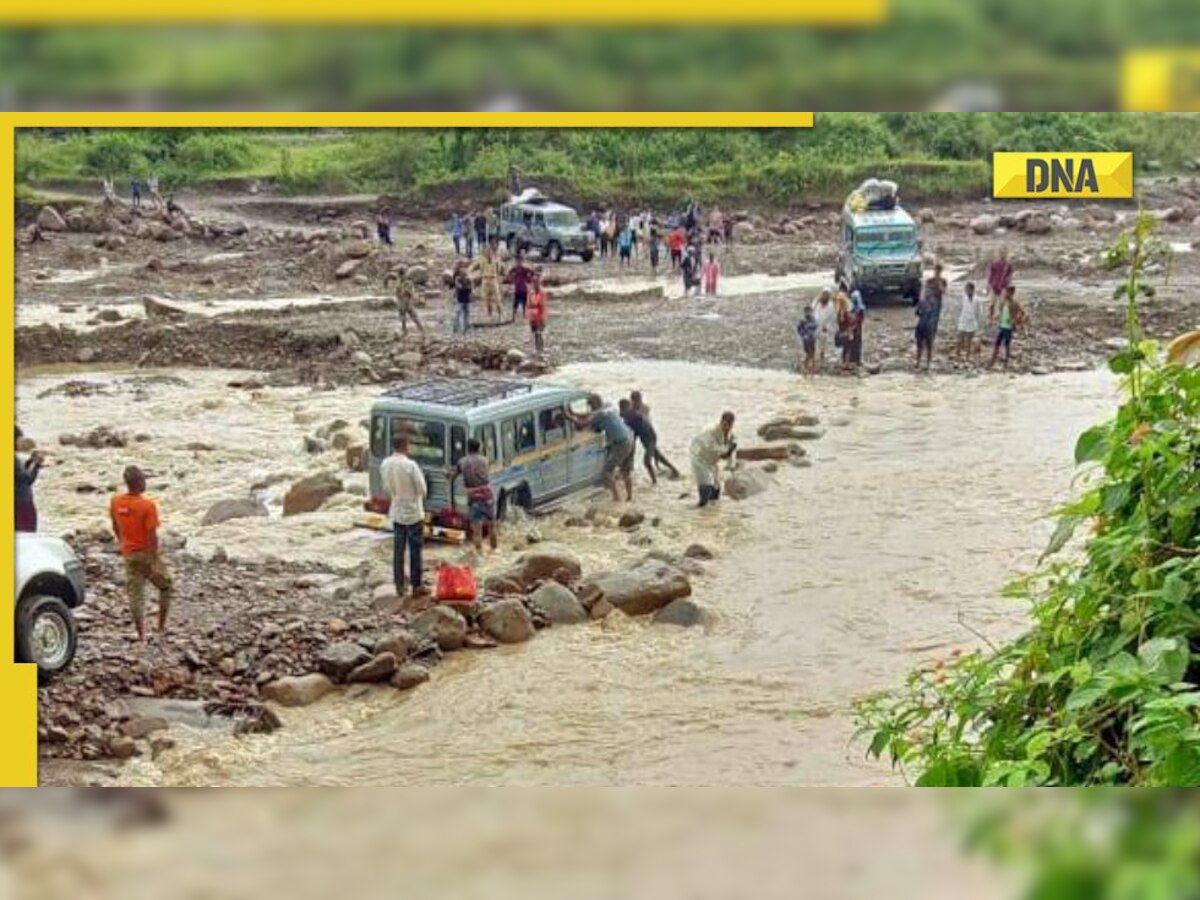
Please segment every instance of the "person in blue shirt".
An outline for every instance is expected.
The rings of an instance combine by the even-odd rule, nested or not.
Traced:
[[[578,429],[588,428],[605,436],[607,446],[603,474],[606,486],[611,490],[614,501],[619,502],[621,498],[617,485],[618,477],[625,484],[627,501],[632,502],[632,471],[635,451],[634,436],[615,408],[604,405],[602,398],[597,393],[588,396],[589,413],[585,414],[575,414],[568,409],[566,413]]]
[[[622,228],[619,234],[617,242],[619,255],[620,264],[627,266],[631,265],[631,258],[634,239],[634,232],[628,221]]]
[[[450,221],[450,232],[454,246],[456,256],[461,255],[461,246],[463,234],[463,223],[459,213],[454,213]]]
[[[131,191],[131,199],[133,207],[140,207],[141,203],[141,185],[139,179],[135,176],[131,181],[130,185]]]
[[[811,305],[805,307],[803,315],[796,328],[804,351],[804,360],[802,366],[802,372],[807,375],[816,375],[816,342],[818,327]]]

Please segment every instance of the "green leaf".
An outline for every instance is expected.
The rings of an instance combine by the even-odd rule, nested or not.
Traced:
[[[1051,742],[1051,736],[1049,732],[1042,731],[1036,734],[1026,743],[1025,753],[1027,759],[1033,759],[1043,755],[1049,747]]]
[[[1060,517],[1057,525],[1046,547],[1041,556],[1042,560],[1059,552],[1070,540],[1081,521],[1078,516],[1065,515]]]
[[[1109,367],[1112,372],[1116,374],[1130,374],[1144,358],[1140,351],[1133,350],[1131,351],[1123,351],[1110,358],[1109,363]]]
[[[1188,745],[1181,745],[1172,750],[1163,761],[1154,767],[1153,775],[1158,786],[1181,787],[1193,787],[1200,786],[1200,754],[1195,747]]]
[[[1081,434],[1077,441],[1075,449],[1075,459],[1077,464],[1098,460],[1108,452],[1109,430],[1108,425],[1099,425],[1091,428]]]
[[[916,787],[976,787],[980,785],[980,776],[977,768],[971,763],[964,760],[955,761],[941,760],[928,767],[916,782]]]
[[[1090,706],[1107,695],[1109,688],[1107,684],[1098,680],[1092,680],[1078,687],[1068,696],[1065,706],[1067,711],[1076,711]]]
[[[1177,638],[1154,638],[1142,644],[1138,650],[1138,656],[1146,670],[1152,673],[1165,683],[1173,683],[1181,681],[1187,669],[1190,654],[1186,648],[1182,647]]]
[[[1165,602],[1172,606],[1180,606],[1187,602],[1191,591],[1187,581],[1180,572],[1171,572],[1164,581],[1162,588],[1162,595]]]

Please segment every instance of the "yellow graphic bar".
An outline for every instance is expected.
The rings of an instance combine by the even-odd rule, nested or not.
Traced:
[[[993,156],[993,196],[997,198],[1054,199],[1072,198],[1095,199],[1128,198],[1133,196],[1133,154],[1129,152],[1063,152],[1043,153],[1021,152],[996,152]]]
[[[81,128],[85,127],[272,128],[450,128],[454,127],[493,128],[813,128],[813,112],[722,112],[718,111],[680,112],[523,112],[517,112],[350,112],[344,113],[300,112],[132,112],[16,113],[5,115],[5,121],[17,127]]]
[[[210,0],[203,2],[150,3],[145,0],[59,0],[51,3],[10,0],[0,6],[0,22],[11,24],[124,23],[270,22],[275,23],[388,23],[422,25],[524,25],[629,24],[679,26],[702,24],[786,24],[871,26],[882,24],[887,18],[889,0],[692,0],[683,4],[651,3],[640,0],[602,0],[598,2],[562,2],[558,0],[456,0],[444,2],[405,0],[358,0],[344,3],[313,0]]]
[[[1200,112],[1200,47],[1192,48],[1138,50],[1126,52],[1122,62],[1121,89],[1121,108],[1127,111],[1156,112]]]

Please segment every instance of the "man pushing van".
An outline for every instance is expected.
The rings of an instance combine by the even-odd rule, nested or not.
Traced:
[[[632,502],[632,470],[634,458],[634,436],[617,411],[610,406],[605,406],[601,397],[593,393],[588,396],[589,413],[580,415],[567,410],[567,414],[579,429],[588,428],[605,436],[607,445],[603,474],[606,486],[611,490],[615,502],[621,500],[617,485],[618,475],[625,486],[627,500]]]

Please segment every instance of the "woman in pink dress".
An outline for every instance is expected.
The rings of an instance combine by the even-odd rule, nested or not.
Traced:
[[[718,288],[718,284],[720,276],[720,266],[713,253],[709,252],[707,261],[703,264],[701,272],[703,287],[705,295],[716,295]]]

